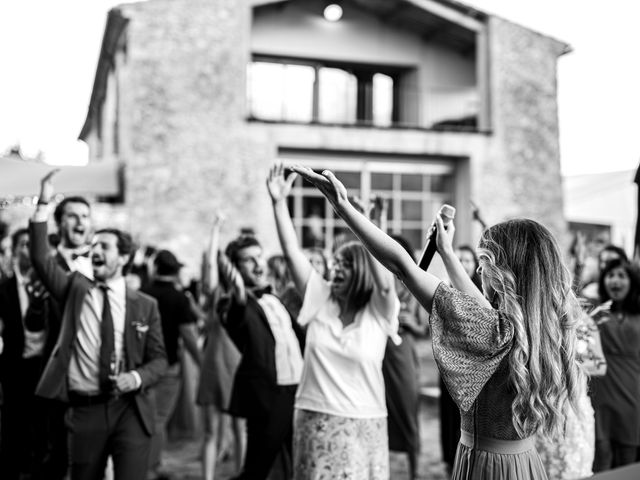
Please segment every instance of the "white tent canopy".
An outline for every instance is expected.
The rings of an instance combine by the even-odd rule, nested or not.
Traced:
[[[55,166],[37,162],[27,161],[13,157],[0,157],[0,198],[35,196],[39,193],[40,180],[48,172],[55,168],[60,168],[60,172],[55,176],[55,192],[66,195],[111,196],[120,195],[120,188],[118,178],[118,165],[112,162],[94,163],[84,166]]]

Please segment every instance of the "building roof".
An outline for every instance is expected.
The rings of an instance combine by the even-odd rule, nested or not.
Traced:
[[[462,53],[470,53],[474,51],[477,32],[481,31],[485,22],[491,15],[476,9],[456,0],[347,0],[352,4],[375,15],[388,24],[417,32],[425,41],[436,41],[448,44]],[[109,12],[102,43],[98,64],[87,115],[79,136],[80,141],[86,139],[96,119],[105,96],[108,74],[113,65],[114,56],[122,33],[127,26],[128,20],[117,7]],[[255,8],[287,3],[293,0],[250,0],[250,5]],[[571,50],[566,43],[556,40],[564,46],[564,54]]]
[[[98,110],[103,101],[106,94],[106,90],[108,74],[114,63],[114,57],[120,37],[128,22],[128,19],[124,17],[118,8],[113,8],[108,14],[97,67],[86,119],[79,135],[79,140],[84,140],[87,136],[98,113]]]

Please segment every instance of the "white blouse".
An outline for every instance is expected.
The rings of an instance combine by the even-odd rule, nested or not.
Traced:
[[[370,302],[357,313],[353,323],[344,328],[339,316],[339,306],[330,296],[330,284],[321,278],[317,272],[311,271],[298,321],[302,325],[308,324],[302,376],[296,395],[295,408],[354,418],[378,418],[387,416],[384,385],[381,368],[388,336],[396,343],[400,342],[397,332],[398,324],[399,301],[395,297],[394,314],[391,318],[385,318]]]

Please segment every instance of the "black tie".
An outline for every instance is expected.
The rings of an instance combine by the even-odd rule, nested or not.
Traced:
[[[72,252],[71,255],[72,260],[74,260],[74,261],[80,257],[82,257],[89,258],[90,252],[89,250],[86,250],[82,252]]]
[[[109,287],[104,284],[99,284],[98,287],[102,291],[104,299],[101,321],[101,339],[99,373],[99,379],[100,387],[103,393],[109,393],[112,389],[112,383],[109,377],[111,373],[111,365],[112,359],[115,355],[115,346],[113,322],[108,294]]]
[[[269,284],[267,286],[255,288],[251,290],[254,295],[259,299],[265,294],[271,294],[272,292],[272,288]]]

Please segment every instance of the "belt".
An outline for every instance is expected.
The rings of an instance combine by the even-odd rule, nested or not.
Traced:
[[[468,432],[461,430],[460,444],[467,446],[466,447],[498,454],[520,454],[535,448],[535,441],[533,436],[517,440],[504,440],[478,436],[474,446],[474,436]]]
[[[132,395],[128,393],[119,395],[112,393],[97,393],[93,394],[75,391],[71,391],[68,393],[69,403],[72,406],[87,406],[105,404],[112,400],[123,399],[128,399]]]

